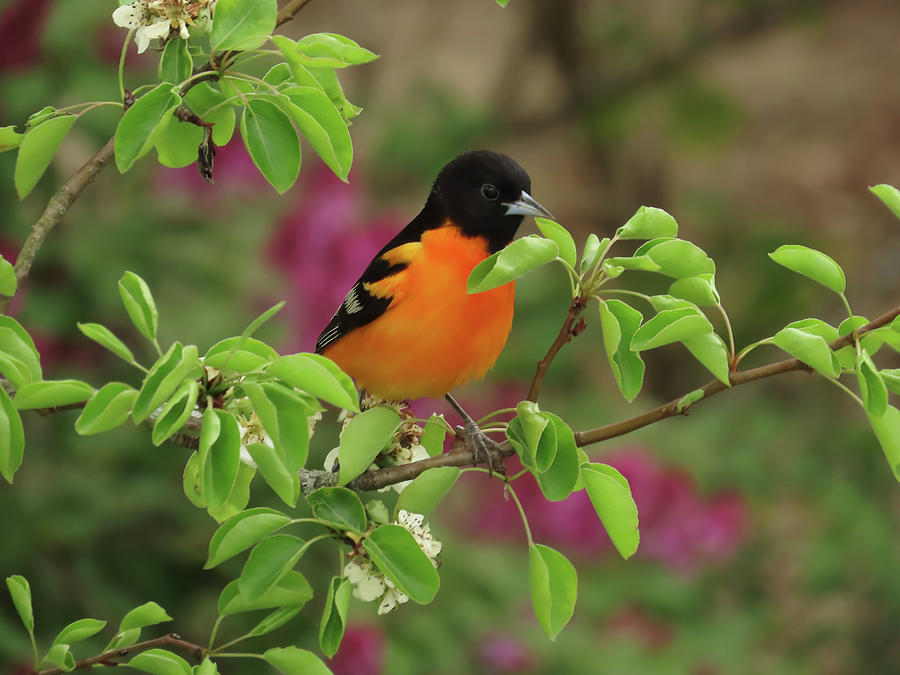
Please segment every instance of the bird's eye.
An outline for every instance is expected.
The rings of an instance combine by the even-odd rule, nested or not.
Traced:
[[[491,184],[484,184],[481,189],[482,194],[487,200],[491,201],[495,201],[499,196],[499,191],[497,187]]]

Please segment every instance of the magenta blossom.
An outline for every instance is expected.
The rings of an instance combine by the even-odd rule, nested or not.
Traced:
[[[691,477],[682,470],[666,466],[642,449],[628,449],[603,458],[605,462],[617,468],[628,480],[639,512],[641,540],[637,556],[659,562],[672,570],[687,574],[728,559],[738,548],[745,528],[746,510],[740,495],[724,492],[709,496],[700,495]],[[532,476],[526,475],[514,483],[514,489],[523,503],[535,541],[583,555],[593,555],[612,552],[612,547],[586,493],[581,491],[560,502],[547,502]],[[475,476],[470,479],[469,508],[465,517],[467,530],[491,538],[522,538],[522,526],[515,505],[504,503],[502,491],[489,483],[486,476]],[[518,461],[509,461],[509,473],[519,471]]]
[[[383,672],[385,642],[383,634],[377,629],[371,626],[357,626],[346,629],[339,650],[329,662],[329,666],[334,675],[378,675]]]
[[[40,58],[40,36],[53,0],[15,0],[0,12],[0,73],[23,69],[35,64]]]

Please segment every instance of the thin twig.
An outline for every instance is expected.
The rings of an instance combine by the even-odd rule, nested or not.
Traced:
[[[179,635],[172,633],[165,636],[116,649],[76,662],[74,670],[84,670],[89,669],[96,665],[120,665],[118,659],[156,647],[170,647],[187,652],[199,660],[203,657],[206,651],[202,646],[183,640]],[[33,671],[35,675],[57,675],[66,671],[60,667],[38,671]]]
[[[51,197],[43,213],[33,226],[16,260],[15,273],[19,285],[27,277],[38,251],[49,233],[59,222],[84,189],[106,165],[114,155],[114,138],[110,138],[108,142],[99,150]],[[12,300],[12,296],[0,295],[0,314],[4,314]]]
[[[556,355],[563,346],[584,329],[583,321],[575,325],[575,321],[586,307],[586,300],[580,296],[573,299],[563,324],[555,340],[543,358],[538,361],[536,370],[526,399],[536,403],[546,373]]]
[[[280,26],[294,18],[295,15],[312,0],[292,0],[279,10],[276,23],[276,27]]]

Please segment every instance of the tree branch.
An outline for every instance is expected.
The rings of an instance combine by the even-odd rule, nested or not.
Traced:
[[[111,650],[95,656],[76,662],[74,670],[84,670],[89,669],[96,665],[114,666],[120,663],[117,659],[153,648],[160,647],[170,647],[187,652],[199,660],[204,656],[206,650],[202,646],[185,641],[178,634],[172,633],[162,637],[134,644],[127,647]],[[38,671],[33,671],[34,675],[58,675],[66,671],[61,668],[54,668]]]
[[[583,320],[573,326],[576,319],[586,307],[587,301],[580,296],[573,299],[564,322],[556,339],[543,358],[538,361],[536,371],[527,396],[527,401],[536,402],[546,373],[556,355],[563,346],[582,331],[585,326]]]
[[[295,15],[312,0],[292,0],[279,10],[276,23],[276,27],[280,26],[294,18]]]
[[[59,222],[84,189],[107,164],[114,154],[114,138],[110,138],[108,142],[89,159],[50,199],[43,213],[33,226],[18,255],[14,269],[19,285],[27,277],[38,251],[49,233]],[[0,315],[6,312],[14,296],[0,295]]]

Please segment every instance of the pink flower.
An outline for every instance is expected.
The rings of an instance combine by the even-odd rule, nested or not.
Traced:
[[[35,64],[40,57],[40,49],[39,38],[53,0],[15,0],[0,13],[0,73],[23,69]]]
[[[479,655],[484,664],[487,671],[493,673],[520,673],[534,670],[535,666],[534,658],[525,644],[511,636],[502,634],[492,634],[483,639],[479,647]]]
[[[320,163],[314,168],[307,168],[295,207],[281,222],[270,243],[269,256],[273,263],[283,271],[293,299],[281,313],[291,324],[294,339],[287,349],[298,351],[312,351],[316,338],[328,322],[347,292],[375,255],[406,223],[398,219],[383,215],[372,216],[357,181],[351,178],[350,184],[342,182]]]
[[[383,634],[376,628],[369,626],[358,626],[349,628],[345,632],[339,650],[328,664],[334,675],[379,675],[383,669],[385,642]]]
[[[672,570],[687,574],[726,560],[736,552],[742,538],[746,519],[746,509],[739,495],[727,491],[704,497],[699,493],[692,478],[682,470],[667,467],[642,449],[628,449],[603,458],[605,462],[617,468],[628,480],[639,511],[641,542],[636,556],[658,562]],[[535,541],[582,555],[611,554],[613,549],[586,493],[581,491],[560,502],[547,502],[532,475],[526,475],[513,484],[526,512]],[[491,484],[486,476],[478,475],[469,479],[468,508],[464,517],[466,530],[490,538],[520,539],[523,535],[519,515],[513,504],[503,502],[502,489]],[[518,460],[508,462],[510,474],[519,470]]]

